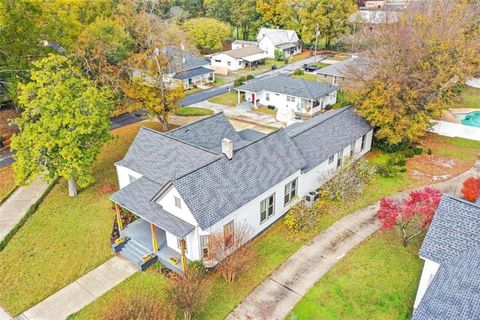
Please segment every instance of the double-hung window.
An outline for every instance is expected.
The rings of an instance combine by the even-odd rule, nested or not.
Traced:
[[[338,151],[337,160],[337,168],[341,166],[342,165],[343,157],[343,150],[339,152]]]
[[[361,150],[363,151],[365,147],[366,143],[366,140],[367,134],[366,134],[362,136],[361,145]]]
[[[333,163],[335,156],[336,155],[331,155],[333,156],[330,156],[328,160],[328,164],[329,164]]]
[[[224,236],[224,243],[226,248],[227,248],[233,245],[235,240],[234,239],[234,222],[233,220],[223,226]]]
[[[175,205],[177,208],[181,208],[181,199],[179,197],[175,196],[174,197]]]
[[[260,220],[261,224],[263,222],[273,215],[274,215],[275,207],[275,194],[273,194],[261,201],[260,206]]]
[[[285,187],[284,204],[285,206],[289,204],[290,204],[293,199],[297,194],[297,183],[298,179],[297,178],[292,181],[286,184]]]
[[[201,247],[202,251],[202,258],[204,259],[208,259],[210,258],[209,249],[209,236],[207,235],[202,235],[204,236],[200,236]]]
[[[265,97],[266,101],[270,101],[270,94],[268,93],[267,92]]]

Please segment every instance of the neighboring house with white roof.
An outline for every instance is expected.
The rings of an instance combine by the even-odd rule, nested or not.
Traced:
[[[446,319],[480,319],[480,205],[471,203],[462,199],[457,198],[444,194],[418,254],[425,262],[418,288],[414,306],[413,320],[433,319],[439,320]]]
[[[275,29],[264,28],[260,28],[257,38],[258,46],[262,49],[266,51],[269,58],[275,58],[275,50],[280,50],[286,58],[300,53],[301,53],[302,49],[297,33],[293,30]]]
[[[333,85],[301,79],[289,77],[285,75],[276,75],[278,76],[267,77],[260,80],[252,80],[236,88],[238,95],[238,102],[240,103],[243,95],[245,101],[250,102],[256,107],[259,104],[264,106],[273,107],[281,112],[285,109],[289,109],[296,113],[300,113],[308,115],[313,115],[327,109],[337,101],[337,95],[338,87]]]
[[[225,68],[230,71],[234,71],[242,69],[264,63],[264,62],[267,57],[267,52],[256,46],[246,46],[240,48],[218,53],[211,56],[211,67],[216,70]]]
[[[368,78],[370,70],[369,65],[367,59],[356,56],[351,58],[341,61],[320,69],[316,71],[317,79],[321,82],[341,86],[347,81],[354,81],[359,79],[357,78]]]
[[[167,79],[173,82],[183,82],[185,89],[189,89],[195,86],[203,85],[211,83],[215,80],[214,72],[215,71],[209,68],[209,62],[202,57],[197,56],[194,54],[176,46],[168,45],[161,50],[161,55],[165,56],[168,60],[167,71]]]
[[[246,223],[252,232],[249,236],[254,237],[281,218],[296,201],[317,188],[341,166],[346,157],[359,158],[370,150],[373,130],[369,124],[355,113],[351,106],[332,111],[298,124],[266,134],[249,129],[237,132],[222,112],[166,133],[162,133],[146,128],[140,130],[124,158],[116,164],[120,190],[110,196],[116,207],[122,241],[113,245],[114,250],[143,268],[157,259],[170,269],[180,271],[180,262],[199,260],[210,266],[215,264],[209,253],[209,235],[222,233],[228,246],[235,238],[235,226]],[[120,217],[120,207],[139,217],[124,228]],[[147,262],[142,257],[152,257]]]
[[[232,50],[233,50],[245,47],[258,46],[258,43],[255,41],[240,40],[236,40],[232,42]]]

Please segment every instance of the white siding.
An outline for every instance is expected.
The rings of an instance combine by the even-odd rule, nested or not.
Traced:
[[[414,304],[414,309],[416,309],[420,303],[425,293],[432,281],[440,266],[439,264],[430,260],[426,259],[424,259],[425,261],[421,277],[417,291],[417,293]]]
[[[264,37],[259,43],[258,46],[263,50],[267,52],[267,57],[272,58],[276,57],[275,56],[274,51],[275,53],[275,46],[268,37]]]
[[[118,181],[119,185],[119,189],[121,189],[130,184],[132,178],[137,179],[141,177],[142,175],[128,168],[118,165],[116,165]]]
[[[213,55],[211,58],[211,65],[213,68],[218,67],[224,67],[228,69],[233,71],[245,68],[245,61],[242,59],[236,59],[228,55],[221,53],[219,54]]]
[[[299,176],[300,170],[266,191],[235,211],[209,228],[210,233],[214,233],[218,232],[223,233],[223,226],[233,220],[237,223],[245,222],[250,226],[252,233],[252,237],[256,235],[265,229],[281,217],[288,211],[288,206],[284,207],[284,189],[286,184]],[[261,223],[260,220],[260,202],[272,194],[275,193],[275,213],[270,217]]]

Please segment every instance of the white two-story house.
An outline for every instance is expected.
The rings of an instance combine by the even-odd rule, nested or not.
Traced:
[[[329,175],[333,174],[346,157],[360,157],[370,150],[373,131],[369,124],[355,113],[352,106],[327,113],[298,124],[266,134],[249,129],[237,132],[222,112],[218,114],[166,133],[162,133],[146,128],[141,129],[124,158],[116,164],[120,190],[109,197],[116,204],[117,220],[122,240],[113,245],[114,250],[143,268],[152,261],[143,259],[149,256],[159,260],[172,270],[181,271],[180,262],[199,260],[208,265],[213,265],[209,253],[209,235],[222,233],[225,239],[235,239],[235,227],[241,223],[247,224],[254,237],[282,217],[296,200],[317,189]],[[138,219],[124,227],[120,214],[121,210],[133,213]]]
[[[297,34],[294,30],[274,29],[264,28],[260,28],[259,32],[257,36],[258,47],[267,52],[267,56],[270,58],[275,58],[275,50],[280,50],[284,57],[289,57],[298,54],[302,52],[302,47],[299,38]]]

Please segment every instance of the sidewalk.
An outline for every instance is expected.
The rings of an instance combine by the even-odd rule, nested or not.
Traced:
[[[120,256],[115,256],[95,269],[81,277],[80,278],[20,315],[15,319],[22,320],[61,320],[65,319],[70,315],[77,312],[126,279],[138,271],[137,267],[127,260]]]
[[[40,180],[28,186],[20,186],[0,207],[0,241],[6,236],[15,225],[19,222],[29,209],[44,193],[50,185],[42,180]]]
[[[294,307],[317,281],[352,249],[379,229],[379,224],[375,217],[379,205],[376,203],[341,219],[316,237],[308,244],[301,248],[286,261],[257,287],[234,310],[226,319],[231,320],[256,319],[285,319]],[[455,195],[459,194],[464,180],[471,176],[480,174],[480,164],[477,160],[477,165],[468,171],[450,180],[432,185],[443,192]],[[393,197],[402,197],[407,192],[400,192]]]

